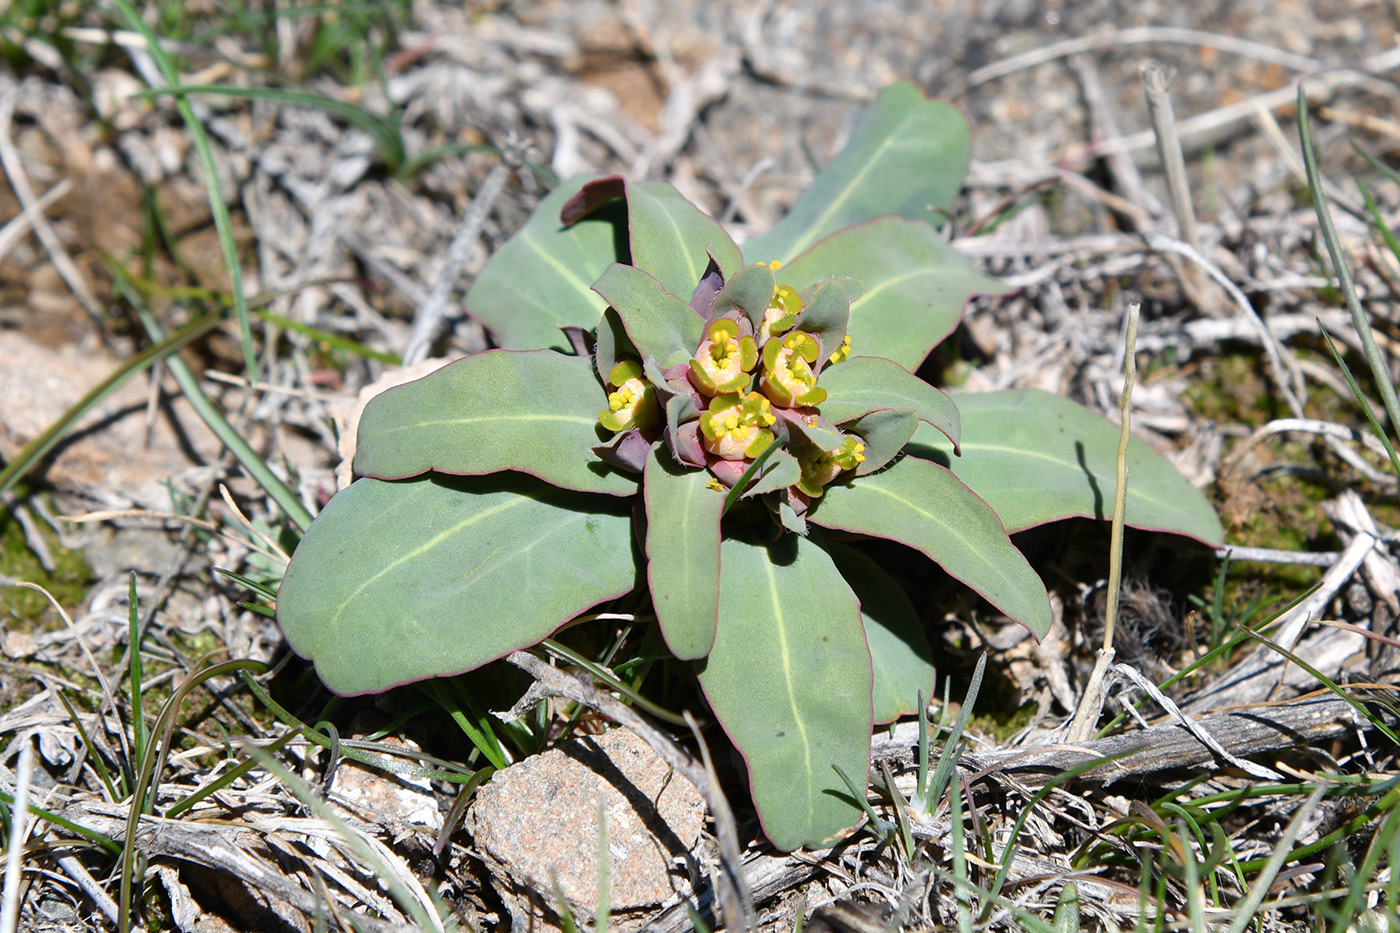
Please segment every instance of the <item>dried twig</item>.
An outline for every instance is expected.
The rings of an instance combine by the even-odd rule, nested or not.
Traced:
[[[1194,47],[1206,46],[1280,65],[1298,71],[1313,71],[1322,65],[1318,60],[1264,44],[1233,36],[1203,30],[1162,26],[1148,26],[1122,29],[1109,29],[1091,35],[1062,41],[996,62],[973,71],[967,78],[966,86],[971,88],[1024,69],[1082,53],[1139,44],[1182,44]]]
[[[1165,74],[1157,64],[1151,63],[1143,69],[1142,78],[1158,152],[1164,169],[1172,211],[1176,220],[1179,237],[1199,253],[1202,249],[1181,146]],[[1193,304],[1208,315],[1216,316],[1224,312],[1218,291],[1203,280],[1198,266],[1183,264],[1174,256],[1172,261],[1181,277],[1183,289]]]
[[[1214,753],[1178,723],[1125,732],[1073,745],[1058,745],[965,754],[960,762],[980,776],[1003,770],[1014,773],[1021,781],[1035,786],[1066,770],[1104,758],[1122,755],[1085,773],[1086,779],[1110,782],[1210,764],[1216,759]],[[1284,749],[1310,746],[1356,731],[1356,714],[1347,702],[1330,695],[1274,705],[1260,705],[1202,717],[1195,721],[1229,753],[1238,756],[1259,754]],[[886,755],[908,755],[907,744],[900,749],[897,735],[890,745],[877,750]]]
[[[501,160],[492,167],[464,216],[461,224],[449,247],[438,274],[424,302],[415,315],[412,332],[402,355],[404,364],[411,365],[426,359],[447,315],[452,292],[475,248],[482,226],[504,189],[508,178],[518,162],[518,154],[508,148],[503,150]]]
[[[45,216],[24,169],[20,156],[13,143],[11,130],[16,100],[16,89],[11,83],[0,94],[0,162],[15,194],[27,216],[35,234],[48,254],[52,263],[97,328],[99,334],[105,334],[103,308]]]
[[[1216,134],[1235,124],[1254,119],[1261,107],[1271,111],[1294,104],[1296,90],[1290,85],[1229,104],[1179,121],[1177,127],[1184,149],[1194,150],[1210,142]],[[1400,67],[1400,48],[1392,48],[1367,58],[1355,69],[1326,72],[1310,79],[1306,87],[1309,100],[1324,98],[1339,88],[1373,82],[1373,76]],[[1147,149],[1156,144],[1152,131],[1141,131],[1112,140],[1084,144],[1064,153],[1058,161],[1062,165],[1073,165],[1114,152],[1133,152]],[[1028,169],[1019,159],[1006,161],[974,163],[972,171],[984,179],[990,176],[1023,183],[1028,179],[1042,176],[1050,170],[1042,166]]]

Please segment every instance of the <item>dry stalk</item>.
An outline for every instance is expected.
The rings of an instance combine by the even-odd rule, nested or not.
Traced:
[[[1143,69],[1142,78],[1158,152],[1164,170],[1172,211],[1176,221],[1180,238],[1198,252],[1202,250],[1182,149],[1165,73],[1156,63],[1150,63]],[[1171,256],[1169,260],[1179,277],[1188,300],[1208,316],[1216,317],[1226,313],[1226,307],[1218,288],[1212,288],[1195,265],[1184,263],[1179,257]]]
[[[1135,300],[1128,304],[1123,368],[1125,379],[1120,401],[1121,427],[1117,458],[1117,475],[1111,537],[1107,601],[1103,644],[1079,707],[1068,729],[1067,742],[1078,743],[1090,737],[1095,730],[1105,697],[1106,679],[1114,659],[1113,638],[1120,596],[1123,534],[1128,479],[1127,448],[1131,433],[1131,397],[1136,375],[1135,352],[1140,302]]]

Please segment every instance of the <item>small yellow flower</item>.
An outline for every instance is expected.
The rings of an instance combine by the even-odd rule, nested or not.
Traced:
[[[721,318],[710,326],[706,339],[701,343],[689,365],[691,383],[701,393],[707,396],[747,390],[751,379],[751,373],[758,361],[757,345],[752,337],[741,333],[739,325],[729,318]]]
[[[645,380],[642,365],[635,360],[625,360],[616,364],[609,374],[608,383],[615,388],[607,396],[608,407],[598,413],[599,424],[615,433],[637,428],[645,429],[657,426],[660,421],[660,412],[653,386]]]
[[[761,391],[775,404],[785,407],[820,405],[827,398],[827,393],[816,385],[817,379],[810,366],[818,359],[820,346],[815,337],[803,331],[791,331],[780,339],[771,339],[764,345],[763,362],[764,367],[760,384]]]
[[[866,459],[864,455],[865,446],[855,435],[847,435],[839,447],[831,451],[824,451],[812,445],[796,455],[802,472],[801,478],[796,485],[797,489],[811,498],[821,497],[824,487],[845,472],[855,469]]]
[[[842,344],[835,349],[828,359],[828,365],[835,365],[845,361],[850,356],[851,350],[851,339],[848,333],[843,339]]]
[[[712,454],[726,460],[739,460],[755,457],[775,441],[770,427],[777,421],[768,399],[756,392],[730,393],[715,396],[711,401],[708,410],[700,414],[701,445]]]

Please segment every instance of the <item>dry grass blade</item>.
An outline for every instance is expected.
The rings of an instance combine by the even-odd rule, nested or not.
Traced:
[[[339,837],[360,858],[373,870],[375,877],[385,884],[395,901],[408,917],[412,918],[419,930],[445,933],[444,925],[431,898],[407,866],[377,839],[353,828],[337,815],[331,805],[310,790],[304,783],[275,760],[267,751],[254,745],[246,745],[245,751],[272,774]]]
[[[6,861],[3,888],[3,902],[0,906],[0,933],[15,933],[18,919],[24,849],[30,828],[29,797],[34,770],[34,749],[27,742],[21,751],[16,780],[16,787],[10,814],[11,830],[6,849]]]
[[[248,309],[243,287],[242,264],[236,248],[229,211],[221,189],[218,170],[208,133],[186,97],[178,95],[176,103],[199,156],[209,194],[210,211],[218,234],[224,264],[229,277],[234,309],[239,324],[245,365],[250,381],[256,382],[257,368]],[[128,0],[114,0],[115,5],[130,26],[146,40],[147,49],[167,85],[180,85],[179,77],[171,60],[155,33]]]
[[[21,899],[4,901],[20,929],[151,924],[373,930],[500,927],[505,886],[477,864],[463,812],[492,770],[425,692],[330,699],[296,658],[262,678],[219,677],[212,703],[191,696],[188,666],[211,647],[274,666],[284,648],[271,613],[297,529],[327,497],[358,392],[397,368],[399,351],[459,356],[492,345],[489,333],[454,309],[452,295],[557,181],[548,176],[649,169],[746,239],[764,231],[843,142],[859,104],[892,78],[911,78],[934,96],[953,96],[974,125],[972,180],[947,217],[952,247],[1016,292],[970,304],[954,352],[923,373],[973,390],[1043,388],[1122,419],[1212,496],[1226,519],[1230,564],[1217,569],[1207,549],[1129,530],[1116,630],[1124,712],[1096,737],[1054,745],[1098,648],[1102,552],[1088,523],[1017,536],[1054,594],[1057,626],[1040,645],[1012,635],[986,605],[955,602],[931,579],[918,611],[949,700],[936,776],[916,722],[875,730],[875,820],[828,851],[783,855],[764,848],[751,810],[731,812],[719,786],[743,783],[712,724],[677,762],[710,800],[716,833],[693,853],[708,874],[645,917],[613,907],[610,928],[675,933],[724,920],[734,929],[1034,931],[1367,929],[1396,924],[1400,855],[1396,680],[1400,662],[1391,453],[1359,431],[1393,429],[1380,396],[1386,380],[1352,367],[1400,352],[1387,311],[1400,293],[1397,178],[1352,158],[1348,143],[1385,154],[1394,142],[1394,25],[1385,4],[1355,5],[1342,29],[1306,4],[1240,15],[1201,8],[1196,28],[1124,27],[1114,6],[1009,19],[988,5],[762,4],[739,12],[702,4],[349,4],[304,7],[71,1],[56,18],[0,3],[10,74],[0,81],[0,213],[0,499],[0,574],[44,586],[53,601],[0,589],[0,799],[15,829],[24,815],[11,794],[30,748],[34,782],[64,795],[29,806]],[[502,729],[487,711],[509,707],[528,683],[504,665],[471,675],[478,707],[457,709],[516,762],[565,729],[587,736],[608,719],[659,726],[652,747],[675,756],[687,722],[667,709],[699,708],[692,667],[665,660],[645,604],[615,604],[577,621],[531,663],[532,693],[576,700],[576,715],[551,720],[549,703]],[[209,441],[168,378],[151,379],[151,424],[123,435],[121,383],[161,359],[176,357],[255,478]],[[1179,141],[1164,152],[1194,188],[1157,159],[1138,64],[1148,52],[1170,74]],[[350,793],[367,774],[437,802],[441,823],[401,824]],[[336,777],[322,820],[238,746],[255,743],[284,771]],[[1127,411],[1116,380],[1127,295],[1142,295],[1141,371]],[[1162,236],[1166,200],[1195,207],[1196,235]],[[230,305],[263,302],[261,327],[225,331]],[[1299,74],[1317,122],[1290,144]],[[155,590],[131,635],[130,571]],[[1221,290],[1220,318],[1182,289],[1187,278]],[[1170,609],[1143,617],[1142,586],[1169,591]],[[166,426],[182,438],[174,461],[150,459]],[[124,322],[140,312],[172,337],[143,336]],[[1342,211],[1297,203],[1299,179]],[[1146,620],[1145,651],[1128,657],[1122,645]],[[241,891],[267,907],[256,919],[232,899]],[[891,569],[892,576],[922,582],[926,564]],[[89,567],[72,583],[63,576],[80,552]],[[1318,342],[1318,321],[1337,337],[1334,355]],[[1289,648],[1259,647],[1240,623]],[[1276,46],[1283,33],[1308,39],[1307,49]],[[614,901],[628,867],[612,859]]]

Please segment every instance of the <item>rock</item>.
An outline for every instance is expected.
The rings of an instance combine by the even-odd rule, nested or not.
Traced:
[[[341,458],[336,470],[336,492],[345,489],[354,480],[352,466],[357,446],[358,424],[366,406],[376,396],[389,389],[426,377],[454,360],[442,359],[429,359],[411,365],[388,370],[372,383],[362,388],[355,397],[341,395],[330,405],[338,424],[338,452]]]
[[[166,479],[201,463],[213,463],[221,445],[178,394],[163,395],[157,418],[148,431],[145,415],[149,382],[145,375],[134,376],[85,415],[51,454],[43,476],[56,486],[109,493],[141,507],[170,510],[170,494],[163,484]],[[18,333],[0,330],[0,456],[11,461],[25,445],[55,422],[71,404],[116,369],[121,363],[101,352],[86,352],[68,342],[55,350]]]
[[[684,862],[697,842],[705,817],[704,801],[695,787],[669,767],[646,743],[629,730],[618,729],[604,735],[579,738],[496,773],[489,784],[479,790],[465,821],[479,852],[501,889],[516,901],[509,904],[519,923],[523,915],[542,906],[557,912],[552,891],[556,881],[574,917],[592,919],[597,908],[598,853],[597,802],[603,802],[608,832],[610,905],[617,928],[627,929],[625,914],[665,902],[676,890],[686,888]]]
[[[424,833],[430,841],[439,831],[443,820],[436,803],[431,782],[427,778],[388,772],[348,759],[341,762],[332,785],[332,800],[347,804],[358,810],[357,817],[376,823],[386,831],[396,845],[415,833]],[[417,749],[415,744],[388,734],[376,740],[379,744]]]

